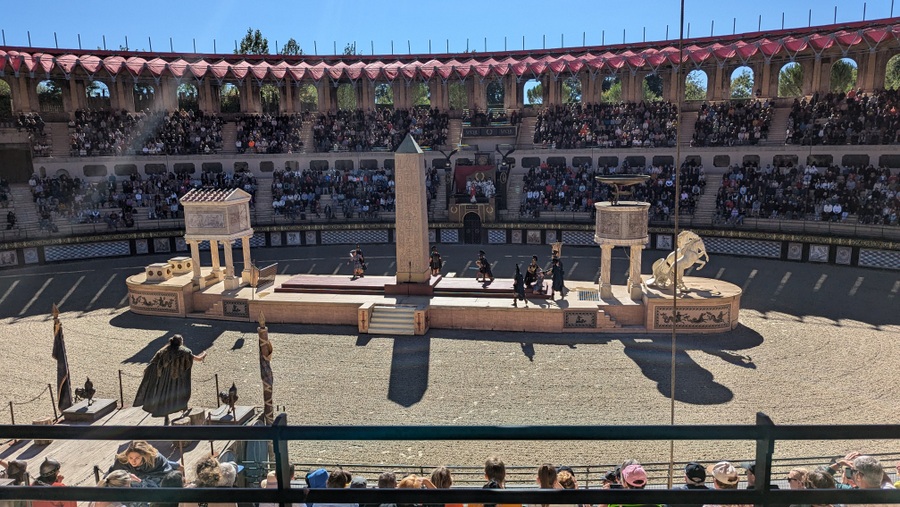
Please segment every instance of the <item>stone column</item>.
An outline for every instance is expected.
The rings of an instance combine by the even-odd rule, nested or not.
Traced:
[[[201,275],[200,257],[199,250],[199,246],[197,240],[192,240],[188,242],[190,247],[192,261],[193,275],[193,280],[195,284],[200,285]]]
[[[243,261],[243,265],[242,278],[245,283],[250,283],[251,275],[251,267],[250,244],[250,236],[245,236],[241,238],[242,245]]]
[[[220,264],[218,248],[218,241],[214,240],[210,240],[210,250],[212,266],[212,271],[216,278],[219,279],[221,275],[221,271]]]
[[[240,280],[234,276],[234,269],[232,245],[231,241],[223,241],[223,246],[225,261],[225,269],[224,284],[226,290],[232,290],[238,288],[240,285]]]
[[[613,245],[609,244],[601,244],[601,260],[600,273],[599,290],[601,299],[610,299],[614,296],[612,295],[611,274],[611,261]]]
[[[638,244],[639,245],[631,245],[630,264],[630,270],[628,282],[628,288],[630,296],[633,300],[637,301],[641,300],[643,295],[642,286],[641,270],[642,250],[643,246]]]
[[[425,185],[424,154],[412,137],[408,134],[395,154],[396,234],[397,284],[421,284],[423,290],[414,293],[427,293],[430,288],[429,284],[431,277],[428,261],[429,250],[426,200],[424,193]],[[412,293],[412,288],[403,292]]]

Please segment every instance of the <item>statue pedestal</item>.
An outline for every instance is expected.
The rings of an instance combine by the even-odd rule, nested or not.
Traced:
[[[624,201],[617,204],[605,202],[595,204],[596,214],[595,235],[594,239],[601,247],[601,265],[599,287],[601,298],[608,299],[612,297],[612,291],[610,283],[611,256],[613,247],[622,246],[630,248],[629,256],[630,262],[627,286],[631,299],[638,302],[643,298],[642,280],[640,272],[642,248],[648,242],[648,219],[649,203]]]
[[[116,400],[108,399],[94,399],[90,405],[88,405],[88,400],[83,400],[63,411],[63,417],[66,422],[92,422],[96,421],[115,410],[117,405]]]

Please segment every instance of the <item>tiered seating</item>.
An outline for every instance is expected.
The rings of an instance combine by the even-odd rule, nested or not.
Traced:
[[[302,133],[304,120],[303,115],[295,113],[290,115],[245,115],[235,120],[236,126],[236,135],[235,148],[238,153],[298,153],[303,151]]]
[[[17,116],[16,123],[16,127],[18,131],[23,131],[27,132],[35,156],[49,156],[52,150],[52,140],[49,134],[45,129],[46,124],[38,113],[21,113]]]
[[[806,145],[868,145],[891,144],[900,142],[900,90],[883,90],[868,94],[852,91],[846,94],[830,93],[823,96],[816,94],[809,99],[795,99],[788,122],[786,143]]]
[[[700,147],[705,146],[733,146],[756,145],[767,138],[773,114],[773,109],[770,102],[753,101],[729,101],[711,104],[705,103],[701,106],[695,126],[695,130],[691,145]]]
[[[677,106],[668,102],[641,102],[636,103],[602,104],[573,104],[548,107],[539,113],[535,128],[534,143],[547,148],[570,149],[598,147],[617,148],[640,147],[659,147],[674,146],[677,130]]]
[[[409,132],[421,147],[427,148],[444,145],[447,139],[449,124],[449,115],[436,109],[417,108],[412,110],[400,109],[382,109],[366,111],[359,109],[353,111],[343,110],[318,115],[313,127],[315,150],[319,152],[338,151],[360,151],[383,150],[392,151],[399,145]]]
[[[763,169],[749,164],[742,167],[734,166],[723,177],[722,184],[717,193],[717,212],[720,219],[738,225],[747,217],[832,221],[846,221],[850,215],[856,215],[859,222],[868,224],[897,225],[900,208],[898,176],[886,168],[878,169],[872,166],[859,170],[855,168],[832,166],[822,169],[813,166],[797,168],[792,167],[774,168],[770,166]]]

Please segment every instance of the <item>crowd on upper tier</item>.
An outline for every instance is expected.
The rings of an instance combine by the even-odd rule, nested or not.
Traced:
[[[538,115],[534,133],[534,143],[544,147],[560,149],[572,149],[598,147],[604,148],[665,147],[674,146],[676,140],[678,113],[677,106],[667,101],[610,104],[606,103],[588,104],[577,103],[544,107]]]
[[[258,484],[244,477],[245,467],[232,460],[230,450],[220,457],[210,456],[192,465],[189,476],[184,466],[167,458],[146,441],[131,441],[122,452],[110,458],[112,462],[95,487],[138,488],[232,488],[239,484],[266,489],[278,487],[276,471],[269,472]],[[661,489],[666,487],[666,479],[654,475],[637,460],[629,458],[603,475],[600,483],[588,486],[585,470],[570,466],[545,463],[536,467],[527,484],[516,484],[508,477],[506,463],[495,455],[485,459],[482,489],[518,489],[526,487],[544,489],[612,489],[625,490]],[[771,489],[788,488],[792,490],[843,490],[850,489],[893,490],[900,485],[891,479],[887,468],[876,458],[855,451],[810,469],[795,465],[783,476],[771,475]],[[408,474],[404,476],[389,470],[361,475],[341,467],[328,470],[321,468],[298,474],[293,464],[287,472],[291,487],[305,488],[360,489],[448,489],[454,486],[453,468],[439,465],[427,475]],[[735,464],[726,460],[705,465],[697,462],[690,462],[678,469],[672,490],[722,490],[755,489],[762,478],[756,476],[756,463],[752,461]],[[0,460],[3,475],[10,479],[12,487],[65,487],[62,471],[67,465],[47,456],[31,473],[27,460]],[[76,507],[76,502],[33,501],[31,507]],[[94,502],[90,507],[124,507],[128,505],[117,502]],[[312,504],[312,507],[339,505],[343,507],[361,507],[358,503],[340,504]],[[238,507],[238,503],[215,503],[219,507]],[[200,507],[208,504],[188,503],[184,507]],[[276,504],[259,503],[256,507],[271,507]],[[581,485],[578,480],[580,474],[583,480]]]
[[[697,147],[712,146],[733,146],[756,145],[767,139],[774,109],[768,101],[750,100],[752,101],[728,101],[717,103],[704,103],[698,112],[698,117],[694,127],[694,134],[690,144]]]
[[[437,109],[422,108],[402,109],[379,108],[374,110],[341,110],[318,114],[313,124],[313,135],[316,152],[341,151],[362,151],[381,150],[392,151],[398,147],[407,134],[411,134],[420,146],[428,148],[436,148],[446,144],[449,130],[449,115]]]
[[[747,217],[815,220],[841,222],[853,215],[858,223],[882,225],[898,225],[900,212],[900,178],[888,169],[869,166],[864,168],[833,166],[819,168],[815,166],[759,167],[753,164],[731,167],[723,176],[721,185],[717,192],[716,206],[719,219],[738,225]]]
[[[810,99],[803,98],[794,100],[787,126],[786,143],[804,145],[880,145],[900,142],[900,90],[880,90],[870,93],[852,90],[847,93],[814,94]]]

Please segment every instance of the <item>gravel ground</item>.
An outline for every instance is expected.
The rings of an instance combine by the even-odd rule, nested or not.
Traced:
[[[669,418],[670,337],[638,335],[552,335],[432,330],[427,337],[365,337],[346,327],[272,325],[269,329],[274,346],[275,402],[284,406],[291,424],[330,425],[358,424],[515,425],[668,424]],[[894,382],[900,325],[895,317],[852,320],[847,316],[866,315],[866,309],[846,310],[842,298],[846,287],[818,296],[833,302],[833,309],[815,314],[754,309],[743,309],[738,330],[715,336],[679,335],[676,366],[676,423],[681,424],[753,424],[756,412],[763,411],[779,424],[900,423]],[[207,360],[194,368],[194,404],[209,406],[214,400],[213,374],[217,372],[223,389],[235,381],[243,402],[261,404],[255,324],[142,317],[111,306],[88,311],[62,311],[70,364],[76,386],[89,374],[101,397],[118,398],[117,370],[123,370],[126,402],[133,396],[145,364],[174,331],[184,334],[189,348],[210,351]],[[648,462],[668,459],[668,442],[294,442],[290,454],[295,462],[433,465],[479,465],[487,455],[498,454],[510,465],[532,466],[544,462],[579,464],[616,463],[629,456]],[[41,314],[4,318],[0,333],[4,381],[0,387],[0,401],[29,399],[55,378],[55,364],[51,357],[52,320]],[[868,441],[846,442],[795,441],[778,444],[775,457],[835,456],[856,448],[871,452],[898,452],[897,442]],[[675,445],[676,460],[740,459],[753,457],[753,442],[680,442]],[[51,403],[45,392],[37,401],[14,407],[17,423],[48,416]],[[808,269],[813,281],[821,268],[772,262],[767,265],[777,282],[780,269]],[[861,272],[896,287],[897,274],[847,269],[848,280]],[[888,315],[897,315],[894,294],[882,294]],[[750,306],[764,308],[763,296],[749,297]],[[1,412],[0,423],[9,423],[9,413]]]

